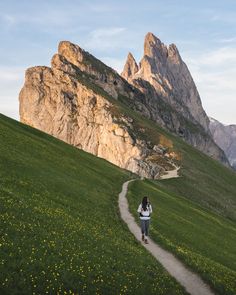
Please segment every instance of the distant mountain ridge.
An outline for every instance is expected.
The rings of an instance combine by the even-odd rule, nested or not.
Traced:
[[[166,170],[173,168],[174,163],[180,164],[181,155],[173,148],[173,144],[162,136],[153,142],[147,138],[144,126],[138,125],[134,119],[129,117],[129,108],[137,111],[143,116],[151,119],[163,127],[175,133],[189,143],[205,153],[227,165],[228,161],[223,152],[214,142],[208,128],[209,120],[206,116],[201,104],[200,98],[187,68],[182,62],[175,45],[170,46],[167,57],[163,57],[166,53],[165,49],[154,35],[149,33],[145,39],[145,51],[150,53],[148,58],[147,68],[163,68],[159,74],[147,69],[143,66],[141,72],[135,63],[125,66],[128,70],[126,75],[124,70],[121,76],[115,71],[78,46],[67,41],[59,42],[58,52],[52,58],[51,67],[37,67],[29,68],[26,72],[25,83],[20,93],[20,117],[21,121],[48,133],[84,150],[140,175],[151,178],[157,178]],[[162,88],[155,82],[158,78],[165,82]],[[126,114],[119,108],[120,103],[124,105],[127,110]],[[163,58],[161,66],[158,60],[159,53]],[[140,77],[130,77],[140,72]],[[151,53],[156,55],[152,58]],[[174,77],[180,75],[179,79]],[[132,59],[131,54],[128,59]]]
[[[210,118],[210,129],[214,139],[217,144],[225,153],[232,167],[236,170],[236,125],[230,124],[232,125],[225,125],[213,118]]]

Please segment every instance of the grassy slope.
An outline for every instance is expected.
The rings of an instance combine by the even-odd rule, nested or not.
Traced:
[[[225,167],[216,161],[199,152],[190,146],[178,145],[181,149],[183,157],[183,161],[181,169],[181,178],[177,179],[172,179],[161,182],[162,187],[172,191],[177,194],[184,196],[202,204],[203,205],[232,220],[236,221],[236,172]]]
[[[212,159],[186,143],[178,137],[165,130],[144,117],[131,109],[132,102],[129,98],[121,97],[117,100],[114,99],[106,92],[102,88],[90,81],[89,77],[84,74],[87,78],[83,78],[80,73],[78,76],[79,81],[87,87],[93,90],[94,92],[103,96],[114,104],[114,107],[110,110],[119,121],[119,117],[125,114],[133,119],[133,125],[135,130],[129,130],[137,136],[153,143],[154,144],[160,144],[160,136],[163,140],[172,141],[174,149],[179,151],[182,155],[181,178],[169,180],[161,183],[163,189],[167,189],[173,191],[175,193],[190,199],[202,205],[231,219],[236,221],[236,172],[225,167],[217,161]],[[145,129],[144,133],[139,131],[144,128]]]
[[[145,250],[140,247],[120,219],[117,205],[118,196],[122,183],[131,176],[126,172],[105,161],[70,146],[41,132],[0,115],[0,226],[0,294],[29,294],[62,293],[69,294],[69,291],[79,294],[145,294],[186,294],[182,289]]]
[[[130,184],[128,198],[132,213],[136,216],[136,220],[138,221],[136,210],[143,196],[148,195],[151,201],[154,211],[151,226],[151,237],[158,243],[162,245],[179,257],[190,267],[199,273],[205,281],[206,281],[220,294],[236,294],[236,230],[235,223],[223,217],[201,207],[195,203],[182,197],[177,196],[171,192],[164,192],[158,184],[151,181],[140,182],[140,180]]]
[[[235,264],[236,258],[236,229],[235,225],[236,217],[236,173],[187,144],[177,137],[164,130],[155,124],[127,108],[124,103],[118,102],[117,107],[121,113],[125,113],[134,119],[134,125],[136,129],[145,128],[145,132],[142,136],[156,144],[160,141],[160,136],[165,137],[173,143],[174,148],[182,154],[181,177],[167,180],[148,182],[144,184],[140,183],[134,183],[132,193],[133,198],[129,197],[133,214],[136,214],[137,205],[142,197],[146,194],[150,196],[154,196],[154,207],[158,208],[158,215],[153,217],[153,238],[157,241],[180,257],[188,266],[200,273],[203,278],[216,290],[221,294],[236,294],[236,268]]]
[[[118,112],[124,113],[134,119],[134,125],[136,129],[145,128],[144,132],[141,136],[147,140],[151,141],[155,144],[159,143],[161,137],[173,142],[173,148],[181,153],[182,157],[180,174],[181,178],[166,180],[158,184],[162,186],[163,190],[171,191],[174,193],[192,200],[232,220],[236,221],[236,172],[224,166],[216,160],[212,159],[186,143],[176,136],[170,133],[139,114],[131,110],[122,102],[116,102]]]
[[[67,243],[69,248],[64,252],[56,255],[50,263],[45,260],[41,264],[51,266],[53,261],[59,261],[67,253],[76,253],[71,267],[77,273],[70,279],[71,274],[65,261],[59,265],[59,282],[71,282],[69,286],[64,287],[73,289],[79,276],[82,288],[91,272],[92,277],[99,272],[98,264],[103,270],[103,278],[93,279],[94,284],[87,286],[92,291],[96,290],[97,283],[99,290],[119,290],[126,285],[132,293],[136,282],[143,276],[147,282],[154,280],[154,270],[149,271],[144,274],[138,272],[140,262],[134,263],[136,257],[145,255],[141,249],[135,248],[136,244],[120,223],[117,211],[117,194],[123,180],[129,176],[106,162],[74,149],[33,129],[15,123],[5,118],[1,120],[2,125],[8,125],[8,132],[12,129],[12,137],[6,136],[9,142],[0,147],[5,149],[1,154],[1,165],[9,167],[1,178],[5,195],[14,199],[6,200],[9,212],[10,208],[19,206],[15,213],[11,212],[11,223],[20,206],[37,203],[29,208],[33,213],[30,218],[39,214],[38,218],[42,218],[45,223],[45,228],[41,235],[43,237],[46,228],[51,228],[52,221],[46,222],[49,217],[56,220],[56,224],[62,220],[59,226],[51,230],[53,234],[52,242],[48,239],[35,238],[35,242],[39,243],[41,251],[38,255],[42,260],[55,246],[57,251],[67,242],[65,224],[70,227],[70,232],[77,233],[80,227],[82,240],[70,235]],[[153,237],[177,254],[189,265],[198,271],[220,292],[231,292],[234,273],[230,261],[235,258],[235,254],[232,250],[235,236],[236,202],[235,194],[236,190],[236,174],[183,142],[179,139],[131,110],[122,102],[117,102],[112,110],[117,119],[121,113],[125,113],[134,119],[134,125],[140,136],[150,140],[155,144],[159,143],[161,137],[172,141],[175,149],[181,152],[182,156],[181,178],[156,182],[148,182],[144,185],[140,184],[137,191],[132,192],[135,197],[131,210],[136,210],[136,205],[143,193],[158,196],[153,206],[162,209],[163,220],[160,215],[154,216],[152,229]],[[101,221],[107,222],[106,216],[95,211],[88,219],[84,213],[78,214],[80,206],[86,210],[90,210],[89,203],[97,205],[97,194],[102,208],[113,208],[109,215],[109,223],[111,228],[122,235],[122,239],[111,230],[101,237],[99,232],[105,230],[101,226]],[[153,292],[153,285],[161,291],[160,282],[168,288],[172,283],[161,276],[149,285]],[[54,269],[49,271],[51,283],[57,290],[60,286],[55,280],[57,264]],[[115,269],[105,264],[103,260],[98,257],[114,257]],[[85,221],[90,219],[95,226],[90,228],[88,234],[81,224]],[[37,224],[31,228],[32,234],[41,230],[40,222],[36,223],[29,220],[28,224]],[[102,247],[96,247],[95,239],[99,240],[100,245],[106,245],[106,252],[101,252]],[[92,255],[85,249],[89,247],[81,241],[86,239],[90,248],[94,248]],[[135,278],[133,275],[123,276],[128,271],[133,264],[132,272],[136,271]],[[97,185],[88,189],[88,181],[95,181]],[[116,279],[112,284],[111,272],[115,270]],[[27,255],[32,256],[30,251],[35,252],[35,246],[28,249]],[[18,230],[15,223],[14,231],[18,231],[21,236],[22,226]],[[85,253],[84,259],[77,257],[78,253]],[[123,252],[113,253],[116,247],[120,251],[121,244]],[[41,282],[45,276],[35,279],[43,286]],[[49,247],[46,253],[42,255],[44,246]],[[79,262],[83,262],[83,269],[78,269]],[[207,247],[198,247],[206,242],[207,234]],[[12,170],[10,165],[17,165],[17,169]],[[30,265],[28,260],[24,265],[25,269]],[[109,280],[112,287],[103,284]],[[10,160],[10,155],[14,156],[12,164]],[[198,204],[211,210],[202,209]],[[216,227],[223,222],[224,227]],[[215,244],[221,241],[220,248]],[[176,213],[168,215],[169,210]],[[139,132],[144,126],[145,132]],[[15,195],[21,198],[19,203]],[[206,231],[195,230],[197,227]],[[16,131],[20,133],[17,140]],[[32,236],[26,238],[31,242]],[[168,196],[169,202],[164,203]],[[17,261],[15,256],[11,261]],[[25,286],[23,281],[18,278],[21,283]],[[167,289],[166,294],[172,294]],[[39,260],[35,259],[38,267]],[[93,216],[100,217],[93,220]],[[117,241],[111,244],[110,240]],[[165,225],[159,230],[161,224]],[[30,278],[26,277],[28,284]],[[108,191],[113,193],[108,196]],[[176,222],[170,223],[171,219]],[[114,102],[112,98],[107,98]],[[5,155],[7,150],[9,155]],[[219,249],[223,251],[221,255]]]

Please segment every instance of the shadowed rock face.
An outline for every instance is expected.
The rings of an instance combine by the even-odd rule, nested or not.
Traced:
[[[59,42],[58,52],[52,58],[50,67],[37,67],[29,68],[26,72],[24,86],[19,95],[20,107],[20,120],[25,123],[48,133],[66,142],[111,162],[121,167],[148,178],[157,178],[167,170],[174,168],[172,163],[176,160],[176,153],[172,153],[173,149],[172,143],[167,144],[147,142],[140,134],[145,132],[137,129],[132,119],[117,111],[116,100],[121,101],[134,110],[139,112],[144,116],[153,120],[164,127],[178,134],[185,140],[211,156],[224,162],[224,155],[201,125],[190,115],[183,114],[166,101],[158,94],[154,85],[147,81],[140,78],[132,80],[132,84],[128,83],[130,76],[138,75],[140,69],[130,53],[124,75],[125,79],[112,69],[78,46],[67,41]],[[157,48],[148,47],[150,53]],[[187,119],[188,115],[192,120]]]
[[[210,129],[214,139],[217,144],[225,153],[232,167],[236,170],[236,125],[225,125],[216,120],[212,118],[210,118]]]

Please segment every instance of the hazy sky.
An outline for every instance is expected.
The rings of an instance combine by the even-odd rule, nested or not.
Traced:
[[[166,44],[175,43],[178,48],[183,59],[187,64],[192,74],[199,91],[203,105],[208,115],[213,117],[226,124],[236,124],[236,0],[200,0],[196,1],[182,0],[151,0],[141,1],[115,0],[86,1],[72,0],[68,1],[62,0],[39,1],[31,0],[0,0],[0,112],[8,116],[19,119],[18,110],[18,95],[24,81],[24,72],[26,68],[37,65],[50,65],[50,59],[57,50],[59,40],[69,40],[79,45],[120,72],[125,61],[128,51],[132,52],[138,62],[143,54],[143,40],[146,33],[151,31]]]

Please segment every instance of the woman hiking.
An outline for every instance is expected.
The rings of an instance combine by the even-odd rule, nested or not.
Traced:
[[[139,206],[137,212],[139,213],[140,217],[141,226],[142,240],[146,243],[144,244],[148,244],[148,238],[147,240],[148,235],[150,220],[150,215],[152,212],[152,207],[147,197],[145,196],[142,201],[142,202]]]

